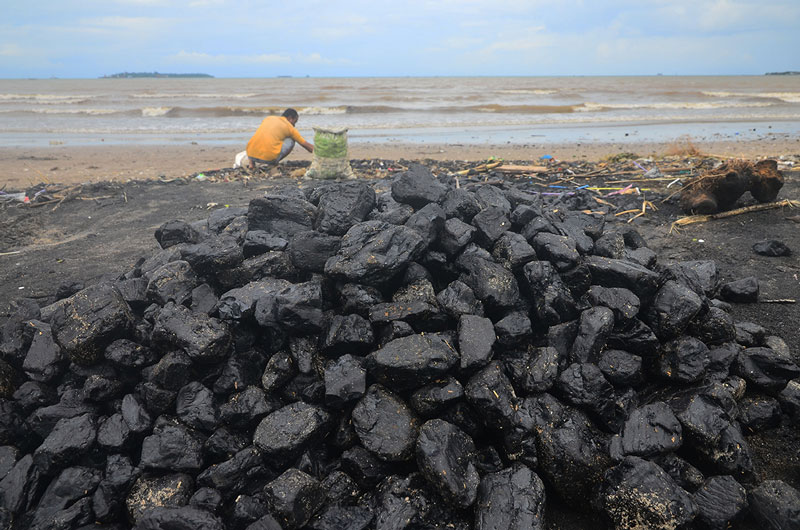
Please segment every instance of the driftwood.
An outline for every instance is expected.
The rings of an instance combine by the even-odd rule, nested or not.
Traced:
[[[800,207],[800,201],[786,199],[778,202],[755,205],[728,211],[707,215],[697,215],[681,218],[672,223],[670,231],[679,227],[691,224],[700,223],[734,216],[749,213],[788,206],[793,208]]]

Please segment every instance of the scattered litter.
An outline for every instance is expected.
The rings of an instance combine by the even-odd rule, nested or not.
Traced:
[[[200,181],[204,181],[208,179],[204,173],[200,173],[195,176],[195,180]]]

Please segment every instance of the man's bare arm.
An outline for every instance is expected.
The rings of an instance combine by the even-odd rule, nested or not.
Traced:
[[[314,145],[306,141],[302,141],[304,142],[300,142],[300,145],[310,153],[313,153],[314,149]]]

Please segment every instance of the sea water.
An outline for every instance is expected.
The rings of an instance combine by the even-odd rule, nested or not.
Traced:
[[[292,78],[237,79],[199,78],[69,79],[0,80],[0,146],[85,145],[134,143],[160,145],[191,142],[206,144],[244,144],[266,114],[279,114],[289,106],[300,112],[299,130],[306,138],[313,139],[313,127],[348,128],[350,142],[493,144],[545,144],[549,142],[636,141],[670,141],[686,135],[698,140],[800,136],[800,76],[651,76],[643,77],[494,77]]]

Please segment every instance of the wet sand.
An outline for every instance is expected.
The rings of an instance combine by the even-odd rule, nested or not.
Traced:
[[[112,181],[121,182],[163,177],[174,178],[232,166],[235,154],[241,149],[227,145],[204,145],[199,142],[175,146],[123,145],[24,147],[0,147],[0,189],[19,190],[42,183],[76,184],[88,182]],[[350,143],[350,159],[420,160],[429,159],[438,160],[483,161],[490,157],[535,163],[545,154],[560,160],[578,160],[599,161],[605,157],[623,152],[631,152],[643,157],[658,157],[670,154],[680,154],[686,143],[684,139],[668,143],[628,142],[623,143],[515,144],[493,145],[442,144]],[[749,140],[705,142],[692,142],[702,153],[725,157],[733,157],[753,159],[772,158],[800,153],[800,138],[765,138],[753,141]],[[310,160],[312,155],[297,147],[288,160]]]

